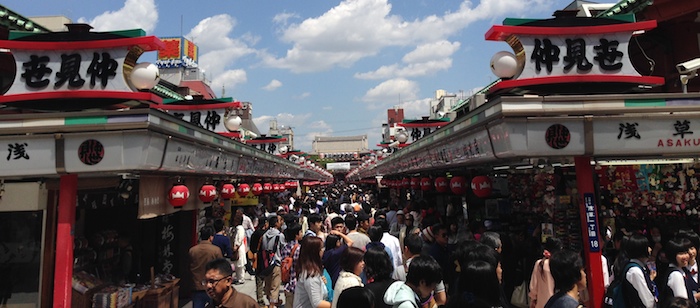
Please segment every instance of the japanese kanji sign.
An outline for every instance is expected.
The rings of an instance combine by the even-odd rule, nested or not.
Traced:
[[[665,154],[684,153],[695,154],[700,148],[700,136],[697,136],[696,132],[700,133],[700,118],[696,115],[676,116],[672,117],[667,115],[659,118],[645,118],[641,117],[635,118],[615,118],[595,119],[593,124],[594,134],[594,146],[596,155],[604,155],[619,154],[623,155],[648,154]]]
[[[612,22],[608,24],[587,25],[583,24],[575,26],[556,24],[557,20],[545,20],[535,24],[503,25],[493,26],[486,34],[486,40],[504,40],[512,47],[517,60],[517,73],[511,79],[503,81],[493,89],[525,87],[534,85],[593,82],[612,82],[656,85],[665,83],[662,77],[641,76],[631,64],[628,49],[629,42],[636,31],[648,30],[656,27],[656,21],[633,22],[627,23]]]

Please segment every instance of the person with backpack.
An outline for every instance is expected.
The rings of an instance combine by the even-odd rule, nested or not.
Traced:
[[[664,274],[659,282],[660,292],[659,300],[663,307],[667,305],[674,297],[678,297],[687,299],[694,303],[696,302],[692,291],[688,286],[690,279],[682,269],[688,265],[689,254],[688,249],[691,245],[690,241],[685,238],[676,238],[667,242],[664,246],[664,251],[669,262],[669,265]]]
[[[287,243],[282,250],[280,257],[282,258],[281,273],[281,280],[284,285],[285,300],[285,307],[293,307],[293,300],[297,282],[296,267],[299,258],[300,250],[300,246],[299,242],[303,236],[301,224],[295,223],[289,226],[284,232]]]
[[[658,293],[656,286],[653,280],[656,276],[656,270],[648,268],[647,263],[650,259],[649,254],[651,251],[647,237],[639,233],[635,233],[627,237],[623,238],[613,269],[615,279],[609,285],[603,299],[603,307],[614,307],[618,308],[631,307],[642,307],[651,308],[656,306]]]
[[[281,268],[280,270],[281,260],[280,253],[285,244],[284,237],[280,230],[284,222],[281,216],[276,215],[268,217],[268,222],[270,227],[266,233],[262,237],[261,249],[258,253],[258,268],[260,271],[259,275],[263,276],[265,281],[265,294],[268,298],[269,304],[269,308],[275,308],[279,299],[279,291],[281,283]]]

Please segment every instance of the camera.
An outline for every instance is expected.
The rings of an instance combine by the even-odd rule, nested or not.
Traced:
[[[676,68],[680,74],[686,74],[691,73],[699,69],[700,67],[700,58],[696,58],[679,64],[677,64]]]

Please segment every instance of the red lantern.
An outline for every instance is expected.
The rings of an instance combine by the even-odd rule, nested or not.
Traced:
[[[168,200],[172,206],[177,208],[181,207],[185,205],[190,195],[189,190],[184,184],[179,183],[174,185],[170,190],[168,196]]]
[[[467,182],[465,177],[459,176],[454,176],[450,181],[450,188],[453,193],[457,195],[462,195],[466,193],[467,186]]]
[[[435,180],[435,187],[436,191],[442,193],[446,193],[450,190],[450,186],[448,181],[447,178],[443,177],[437,177]]]
[[[380,181],[380,185],[384,186],[388,186],[388,180],[383,178]]]
[[[493,184],[490,178],[486,176],[477,176],[472,179],[471,184],[471,188],[475,195],[481,198],[484,198],[490,196],[492,192],[492,188]]]
[[[410,179],[408,178],[404,178],[403,180],[402,178],[401,184],[401,188],[402,188],[406,189],[410,187]]]
[[[238,195],[242,197],[246,196],[248,195],[250,191],[250,187],[248,184],[244,183],[240,184],[239,185],[237,191]]]
[[[199,194],[199,198],[202,202],[207,203],[211,202],[215,199],[216,199],[217,194],[215,185],[208,184],[204,184],[200,189]]]
[[[420,180],[420,187],[422,191],[427,191],[431,190],[432,186],[433,186],[432,183],[431,179],[429,177],[425,177]]]
[[[252,189],[252,191],[253,195],[258,196],[263,193],[263,188],[262,184],[258,183],[254,183]]]
[[[273,189],[271,190],[275,193],[278,193],[284,191],[284,186],[283,184],[275,183],[273,185]]]
[[[273,192],[273,185],[270,183],[264,183],[263,186],[263,193],[269,193]]]
[[[420,178],[416,177],[414,177],[410,179],[410,187],[413,189],[419,189],[420,187]]]
[[[221,197],[224,199],[229,199],[233,198],[236,191],[236,190],[233,184],[227,183],[223,185],[221,191]]]

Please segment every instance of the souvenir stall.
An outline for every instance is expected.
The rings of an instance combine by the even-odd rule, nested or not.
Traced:
[[[95,33],[86,24],[69,25],[71,31],[33,36],[25,33],[11,33],[10,40],[0,42],[3,52],[1,60],[12,64],[14,75],[2,79],[0,102],[0,138],[7,147],[7,157],[0,166],[0,245],[9,248],[0,252],[0,269],[3,277],[15,277],[0,286],[15,298],[8,300],[26,300],[39,307],[177,307],[179,294],[189,287],[189,273],[186,256],[197,235],[197,230],[212,210],[231,203],[230,183],[240,184],[243,177],[271,178],[280,181],[289,179],[324,180],[327,176],[249,146],[163,111],[161,98],[148,91],[158,82],[158,69],[152,64],[135,62],[143,52],[162,48],[162,43],[155,37],[145,36],[142,30]]]
[[[638,93],[664,83],[664,77],[638,75],[630,60],[628,45],[634,32],[638,34],[656,27],[656,21],[628,22],[580,18],[575,20],[554,18],[550,20],[525,20],[507,19],[503,25],[493,26],[486,35],[487,40],[504,40],[513,48],[514,53],[500,52],[492,58],[492,69],[502,80],[491,85],[484,96],[474,97],[457,112],[463,116],[382,160],[351,171],[347,179],[356,181],[381,176],[392,189],[410,189],[410,177],[430,178],[438,192],[447,186],[472,209],[469,214],[513,224],[537,225],[543,235],[560,237],[569,248],[584,252],[590,298],[593,307],[602,302],[603,291],[601,257],[600,219],[613,216],[639,215],[644,212],[656,212],[671,217],[696,217],[693,186],[695,168],[693,164],[677,165],[675,159],[694,160],[697,156],[697,141],[691,133],[700,119],[700,93]],[[575,49],[576,57],[569,54]]]

